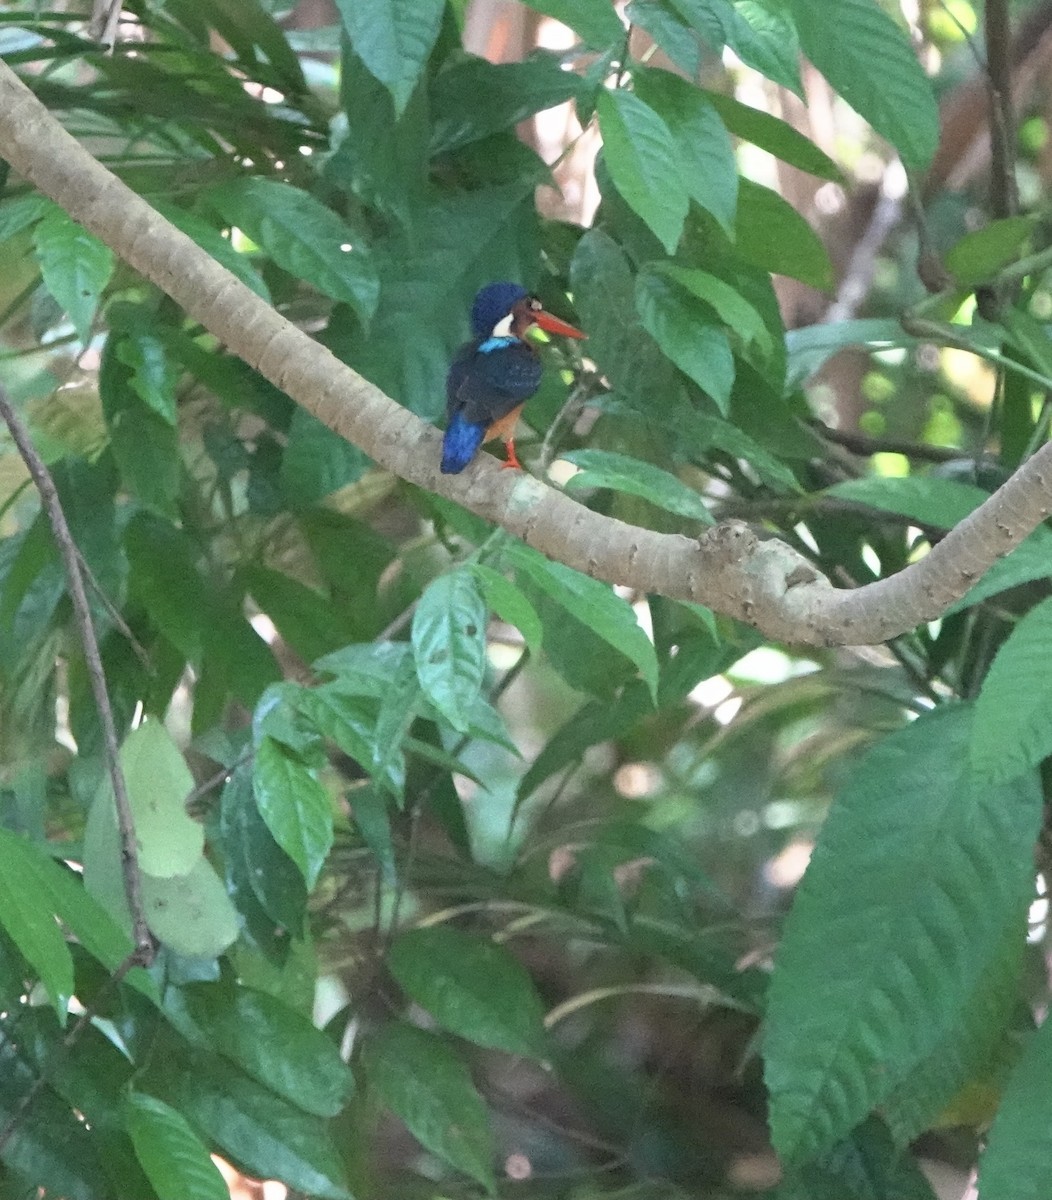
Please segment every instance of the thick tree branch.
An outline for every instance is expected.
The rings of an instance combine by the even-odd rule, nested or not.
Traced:
[[[927,557],[893,577],[855,590],[836,590],[797,553],[779,541],[760,541],[742,525],[718,527],[698,540],[636,528],[591,511],[530,476],[505,472],[486,454],[460,476],[443,476],[438,472],[440,433],[394,402],[277,313],[91,157],[45,110],[11,70],[0,62],[0,155],[278,388],[389,471],[421,487],[444,496],[513,533],[543,553],[600,579],[699,603],[752,624],[771,638],[797,644],[864,644],[885,641],[941,614],[998,559],[1017,545],[1051,511],[1052,445],[1042,449],[994,496],[941,542]]]

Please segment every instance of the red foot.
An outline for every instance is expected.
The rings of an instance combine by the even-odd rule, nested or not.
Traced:
[[[507,460],[502,465],[504,469],[514,469],[523,470],[522,465],[518,459],[516,453],[513,438],[506,441]]]

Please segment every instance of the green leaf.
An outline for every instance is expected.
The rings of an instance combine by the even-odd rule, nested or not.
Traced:
[[[128,1095],[125,1114],[125,1125],[134,1145],[137,1157],[160,1200],[184,1200],[188,1195],[198,1200],[227,1200],[229,1194],[225,1181],[212,1161],[207,1148],[198,1138],[183,1116],[164,1102],[139,1092]]]
[[[796,29],[782,0],[732,0],[732,6],[726,16],[724,31],[727,44],[745,64],[754,68],[773,81],[802,97],[803,89],[799,72],[799,44]],[[677,4],[682,4],[684,0],[672,0]]]
[[[277,180],[254,177],[236,180],[207,189],[206,198],[227,221],[243,230],[280,267],[334,299],[349,304],[364,323],[375,313],[379,295],[379,282],[369,249],[359,231],[308,193]],[[359,11],[372,11],[380,5],[354,6]]]
[[[841,182],[843,178],[841,170],[829,156],[810,140],[786,122],[764,111],[745,104],[732,97],[716,91],[705,91],[704,95],[719,115],[731,134],[764,150],[785,162],[813,175],[834,182]]]
[[[765,1052],[773,1141],[784,1162],[801,1162],[831,1147],[894,1091],[919,1063],[931,1054],[953,1022],[958,1021],[979,979],[1001,953],[1005,928],[1016,913],[1021,927],[1032,886],[1032,852],[1041,813],[1041,788],[1033,774],[1000,787],[974,775],[967,761],[972,709],[961,704],[933,710],[877,744],[864,758],[830,811],[786,926],[771,986]]]
[[[487,1113],[464,1063],[439,1037],[404,1022],[392,1022],[365,1043],[361,1058],[370,1088],[426,1148],[491,1191],[495,1187],[492,1166],[494,1151]]]
[[[141,328],[127,330],[116,344],[116,357],[131,371],[127,383],[149,409],[173,427],[177,424],[177,399],[176,388],[180,374],[178,366],[171,360],[163,340],[143,323]]]
[[[205,586],[197,569],[194,546],[188,535],[167,521],[146,512],[140,512],[133,517],[125,530],[124,541],[129,564],[129,592],[147,612],[157,629],[190,661],[196,661],[201,652],[202,636],[200,599]]]
[[[279,473],[290,505],[299,508],[308,507],[348,484],[355,482],[365,474],[370,461],[360,449],[328,428],[304,409],[297,407],[293,414]]]
[[[91,338],[92,326],[101,295],[113,272],[115,255],[107,246],[85,230],[60,209],[51,208],[34,227],[34,243],[45,286],[72,322],[82,343],[86,346]]]
[[[547,1050],[543,1021],[544,1009],[527,971],[509,951],[489,939],[476,937],[446,925],[411,930],[400,935],[391,947],[387,966],[410,998],[429,1012],[442,1027],[479,1045],[515,1054],[543,1058]]]
[[[297,709],[309,718],[321,734],[329,738],[346,754],[361,764],[389,793],[401,797],[406,779],[404,755],[389,745],[381,744],[378,732],[381,708],[370,698],[346,693],[343,679],[303,691],[296,703]]]
[[[1033,769],[1052,752],[1052,630],[1052,598],[1048,598],[1035,606],[1022,618],[999,648],[984,680],[976,703],[970,754],[971,765],[977,774],[998,784],[1006,783]]]
[[[201,857],[187,873],[171,877],[142,876],[143,905],[148,926],[153,935],[180,954],[188,957],[208,959],[216,958],[236,940],[239,932],[239,921],[221,880],[207,859]]]
[[[631,92],[601,90],[597,100],[597,109],[604,148],[604,159],[614,185],[625,201],[649,227],[670,255],[674,253],[682,232],[689,205],[689,198],[681,176],[679,150],[668,126],[656,112]]]
[[[581,37],[585,44],[596,50],[604,50],[615,43],[621,45],[627,33],[609,0],[527,0],[529,7],[565,24]]]
[[[777,193],[750,180],[741,178],[739,188],[736,233],[736,247],[739,255],[747,261],[775,274],[785,274],[820,290],[829,291],[833,288],[834,274],[827,250],[807,221]]]
[[[397,115],[404,110],[421,75],[439,33],[445,0],[372,0],[364,4],[354,0],[336,0],[342,23],[354,50],[368,69],[392,94]]]
[[[993,221],[981,229],[965,234],[944,256],[944,264],[960,287],[970,287],[989,281],[1003,268],[1016,260],[1034,229],[1035,216],[1016,216]]]
[[[903,30],[872,0],[833,0],[818,6],[810,0],[789,0],[804,53],[847,103],[898,150],[906,167],[922,172],[931,162],[938,142],[939,130],[938,110],[931,87]]]
[[[560,457],[580,467],[579,473],[571,477],[565,486],[568,491],[602,487],[639,496],[665,510],[686,517],[712,524],[714,520],[704,502],[696,492],[672,474],[652,464],[617,453],[595,450],[577,450],[562,453]]]
[[[642,272],[636,279],[636,307],[644,326],[671,361],[698,384],[712,399],[722,413],[727,416],[734,380],[734,362],[728,337],[722,326],[713,320],[712,310],[683,289],[654,272]]]
[[[0,202],[0,243],[6,242],[57,208],[45,196],[38,194],[30,194],[21,196],[7,198]]]
[[[870,318],[810,326],[803,329],[787,331],[786,337],[789,354],[787,365],[786,389],[792,390],[810,378],[834,355],[846,347],[861,346],[871,350],[886,350],[917,346],[920,340],[905,333],[898,320],[887,318]]]
[[[28,842],[0,828],[0,922],[46,990],[60,1021],[64,1020],[69,997],[74,993],[73,964],[69,949],[55,918],[51,895],[34,860],[41,852]]]
[[[731,329],[745,346],[754,342],[766,358],[774,353],[772,338],[764,319],[754,306],[745,299],[738,290],[722,279],[704,270],[683,267],[673,263],[659,262],[645,266],[644,271],[654,271],[673,280],[712,308],[723,323]]]
[[[696,34],[671,8],[664,0],[633,0],[625,7],[625,17],[631,24],[644,30],[676,66],[692,81],[698,77],[702,61],[702,46]]]
[[[204,844],[203,826],[188,815],[185,805],[195,786],[193,777],[181,753],[162,722],[158,720],[148,720],[128,734],[121,748],[120,758],[134,821],[141,871],[153,876],[168,877],[187,874],[201,857]]]
[[[304,1111],[320,1117],[335,1117],[343,1108],[351,1088],[351,1074],[333,1041],[307,1018],[273,996],[254,989],[204,983],[172,990],[166,998],[166,1011],[179,1029],[188,1021],[187,1035],[204,1047],[229,1059],[252,1077]]]
[[[340,1160],[324,1122],[296,1108],[210,1050],[187,1048],[184,1040],[173,1046],[174,1034],[159,1037],[140,1085],[175,1107],[226,1156],[257,1178],[282,1180],[291,1190],[323,1200],[350,1200]]]
[[[446,154],[505,130],[513,130],[519,122],[580,95],[582,84],[580,76],[564,70],[560,56],[541,50],[531,52],[523,61],[496,64],[471,56],[451,62],[438,74],[429,90],[430,117],[433,124],[430,141],[431,155]]]
[[[151,205],[179,230],[190,238],[254,292],[270,304],[271,300],[270,291],[259,272],[254,268],[246,255],[238,252],[221,232],[199,215],[187,211],[155,197],[151,197]]]
[[[1049,1157],[1052,1153],[1052,1088],[1048,1085],[1052,1079],[1052,1024],[1046,1019],[1042,1026],[1027,1039],[1021,1059],[1010,1077],[979,1164],[979,1186],[984,1200],[1040,1200],[1047,1194]]]
[[[630,605],[615,594],[609,586],[556,562],[550,562],[526,546],[511,543],[507,550],[508,560],[515,568],[524,572],[538,589],[591,629],[594,633],[635,664],[650,690],[652,697],[656,697],[658,678],[658,665],[653,645],[639,624]]]
[[[433,580],[423,592],[412,619],[411,637],[418,679],[426,696],[458,732],[467,732],[468,711],[479,695],[485,671],[487,612],[475,575],[470,570],[454,570]]]
[[[314,886],[333,842],[333,822],[332,805],[328,794],[312,771],[282,745],[269,736],[263,736],[257,745],[253,765],[253,786],[259,811],[278,844],[301,870],[309,891]]]
[[[179,492],[181,467],[179,435],[175,426],[149,409],[131,385],[132,371],[120,361],[118,350],[126,335],[113,328],[104,346],[99,375],[99,389],[114,456],[126,487],[145,505],[174,519],[177,514],[176,498]]]
[[[733,147],[725,125],[705,94],[686,81],[666,71],[639,69],[633,71],[633,82],[636,94],[662,118],[670,130],[677,152],[680,175],[690,198],[713,215],[728,234],[733,231],[738,189],[737,166]]]
[[[1033,366],[1048,382],[1048,386],[1052,386],[1052,339],[1047,326],[1028,313],[1019,309],[1007,309],[1000,315],[1000,324],[1007,330],[1011,343],[1029,359]],[[1029,400],[1028,392],[1024,402]]]
[[[1052,531],[1040,525],[1018,546],[1004,558],[996,562],[964,596],[947,610],[947,615],[972,606],[1008,588],[1048,577],[1052,572]]]
[[[897,513],[924,525],[951,529],[989,497],[988,493],[975,486],[933,476],[911,476],[907,477],[868,477],[845,481],[826,489],[826,495],[863,504],[879,510]]]
[[[252,790],[251,769],[246,765],[235,770],[223,789],[220,812],[220,834],[229,892],[237,905],[240,895],[251,894],[269,919],[280,929],[297,936],[302,932],[307,900],[307,894],[302,875],[289,857],[277,844],[258,810]]]
[[[802,97],[803,92],[799,71],[799,45],[795,28],[781,0],[670,0],[673,6],[717,54],[727,43],[745,64]]]
[[[543,635],[543,629],[538,614],[522,591],[511,581],[493,569],[478,563],[472,563],[470,568],[477,580],[487,607],[497,614],[501,620],[518,628],[530,652],[535,655],[540,652]]]

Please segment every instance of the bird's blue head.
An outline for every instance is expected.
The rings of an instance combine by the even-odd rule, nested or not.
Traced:
[[[528,291],[518,284],[509,282],[496,282],[488,285],[479,290],[475,298],[471,313],[472,328],[476,337],[488,337],[498,324],[509,315],[516,304],[528,297]]]

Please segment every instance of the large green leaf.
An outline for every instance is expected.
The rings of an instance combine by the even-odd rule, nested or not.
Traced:
[[[353,49],[369,70],[391,92],[398,115],[404,110],[428,59],[439,32],[445,0],[370,0],[369,4],[355,0],[336,0],[336,5]]]
[[[470,568],[478,582],[486,605],[504,621],[516,627],[522,635],[528,649],[535,654],[540,651],[543,635],[543,629],[538,614],[522,591],[510,580],[491,568],[474,562]]]
[[[612,5],[606,0],[527,0],[530,7],[567,25],[589,46],[597,50],[604,50],[613,44],[619,44],[624,40],[625,30]]]
[[[140,1092],[133,1092],[128,1096],[125,1121],[139,1160],[160,1200],[183,1200],[190,1195],[199,1200],[227,1200],[229,1194],[225,1181],[210,1157],[207,1149],[181,1114],[162,1101]]]
[[[333,835],[332,805],[328,794],[313,772],[294,754],[272,737],[264,736],[258,741],[253,762],[253,786],[259,811],[278,844],[299,868],[309,889],[313,887],[332,845]]]
[[[662,118],[670,130],[678,155],[680,173],[689,197],[712,214],[726,231],[733,232],[738,188],[737,167],[733,147],[725,125],[704,92],[666,71],[637,69],[632,75],[636,94]]]
[[[103,291],[113,272],[115,257],[109,248],[75,222],[61,209],[53,206],[34,227],[34,242],[45,286],[71,320],[82,343],[86,345],[90,341],[95,314]]]
[[[391,1022],[364,1044],[362,1060],[369,1087],[426,1148],[491,1191],[495,1188],[492,1166],[494,1151],[486,1110],[461,1059],[439,1037],[401,1021]]]
[[[970,287],[988,281],[999,271],[1019,257],[1023,246],[1034,230],[1035,216],[1015,216],[991,222],[982,228],[966,234],[945,254],[944,263],[959,286]]]
[[[427,1010],[442,1027],[482,1046],[533,1057],[543,1057],[547,1050],[543,1022],[544,1010],[527,971],[510,952],[489,939],[476,937],[446,925],[403,932],[392,946],[388,960],[389,969],[410,998]]]
[[[1048,1191],[1048,1165],[1052,1151],[1052,1024],[1046,1019],[1042,1027],[1028,1038],[1020,1061],[1011,1075],[997,1115],[989,1132],[986,1148],[979,1161],[979,1184],[983,1200],[1043,1200]]]
[[[964,596],[947,610],[947,614],[967,608],[1011,587],[1045,578],[1052,574],[1052,530],[1040,525],[1025,540],[1003,559],[998,560]]]
[[[977,700],[970,749],[971,763],[977,774],[998,783],[1009,781],[1033,769],[1052,752],[1052,598],[1047,598],[1029,611],[1015,627],[999,649],[984,680]]]
[[[668,126],[656,112],[640,98],[621,89],[600,92],[596,106],[604,147],[604,160],[615,187],[626,202],[650,228],[669,254],[673,254],[680,239],[689,205],[689,199],[680,168],[680,151]]]
[[[121,361],[119,351],[126,334],[114,329],[106,340],[99,372],[99,390],[114,457],[128,490],[147,506],[174,518],[177,510],[175,501],[179,491],[181,466],[178,431],[174,424],[149,408],[132,385],[133,370]]]
[[[201,596],[205,586],[197,569],[195,549],[189,536],[169,522],[145,512],[139,512],[130,522],[125,532],[125,547],[130,567],[129,590],[132,596],[144,608],[159,631],[191,661],[195,661],[201,653],[202,637]]]
[[[538,49],[519,62],[493,64],[482,58],[468,57],[450,62],[436,77],[429,91],[430,115],[433,126],[430,141],[431,154],[448,153],[504,130],[512,129],[521,121],[575,97],[581,90],[582,82],[579,76],[564,69],[559,55]]]
[[[886,318],[866,318],[828,324],[820,324],[786,332],[788,356],[786,387],[791,390],[811,377],[834,355],[846,347],[861,346],[871,350],[885,350],[916,346],[919,340],[906,334],[897,320]]]
[[[897,513],[921,524],[951,529],[988,498],[988,494],[976,486],[934,476],[884,477],[874,476],[844,481],[827,489],[826,495],[863,504],[880,510]]]
[[[203,217],[172,204],[168,204],[152,196],[149,201],[159,213],[189,238],[193,240],[242,282],[270,305],[270,290],[259,273],[245,254],[239,253],[222,234]]]
[[[0,828],[0,922],[46,990],[60,1020],[64,1019],[68,1001],[74,990],[73,963],[64,937],[56,921],[50,892],[34,859],[41,853],[35,846]]]
[[[755,145],[803,171],[834,182],[840,182],[843,177],[840,168],[825,152],[785,121],[718,91],[707,91],[703,93],[721,118],[731,134]]]
[[[221,880],[206,858],[200,857],[188,872],[175,876],[161,877],[142,874],[143,907],[151,934],[185,957],[215,959],[237,939],[239,931],[238,918]]]
[[[653,465],[625,455],[599,450],[577,450],[563,453],[560,457],[579,467],[579,472],[570,478],[565,486],[569,492],[587,488],[607,488],[639,496],[659,507],[682,516],[712,524],[714,520],[699,494],[671,473]]]
[[[625,9],[625,15],[632,25],[644,30],[675,65],[692,81],[698,77],[703,58],[703,47],[696,33],[679,15],[666,0],[630,0]]]
[[[207,190],[207,199],[227,221],[241,229],[282,268],[336,300],[348,303],[365,322],[375,313],[379,293],[379,280],[364,236],[310,194],[278,180],[254,177],[227,182]],[[353,6],[360,10],[372,10],[373,6]]]
[[[299,936],[303,926],[307,895],[302,875],[289,857],[277,844],[258,810],[252,790],[251,770],[246,764],[233,772],[222,792],[219,827],[228,886],[232,898],[240,909],[240,897],[246,894],[252,896],[277,930]]]
[[[977,982],[999,955],[1006,927],[1015,913],[1021,922],[1032,887],[1032,851],[1041,813],[1041,790],[1035,774],[1001,787],[974,775],[967,759],[973,711],[963,704],[934,710],[878,743],[861,762],[829,814],[784,932],[771,988],[765,1049],[773,1142],[785,1162],[799,1162],[830,1148],[888,1096],[937,1046],[962,1013]]]
[[[660,262],[646,266],[643,271],[651,270],[673,280],[711,308],[745,346],[755,343],[762,357],[769,358],[775,351],[770,330],[761,313],[732,285],[716,275],[702,269],[685,267],[672,263]]]
[[[306,1112],[322,1117],[334,1117],[345,1105],[351,1086],[350,1072],[333,1041],[304,1016],[276,998],[258,990],[215,984],[197,984],[173,990],[166,996],[166,1010],[175,1024],[200,1045],[228,1058],[248,1074]]]
[[[186,1042],[171,1035],[158,1037],[140,1086],[178,1109],[197,1131],[240,1168],[259,1178],[280,1180],[293,1189],[320,1200],[349,1200],[343,1169],[326,1124],[313,1115],[304,1113],[209,1049],[186,1048]]]
[[[711,307],[663,275],[651,270],[639,274],[636,283],[636,307],[643,325],[669,358],[709,395],[723,414],[727,416],[735,372],[734,362],[728,336],[721,323],[715,320]]]
[[[411,635],[418,679],[425,695],[458,732],[467,732],[471,707],[480,694],[485,669],[487,612],[476,576],[469,570],[454,570],[433,580],[422,595],[412,618]]]
[[[367,471],[370,461],[359,448],[330,429],[304,409],[297,407],[293,415],[281,464],[280,477],[290,504],[297,508],[312,505],[339,489],[358,480]]]
[[[590,628],[594,633],[634,663],[650,689],[652,696],[656,696],[658,667],[653,645],[639,624],[630,605],[615,594],[609,586],[556,562],[548,561],[535,551],[523,545],[510,545],[507,550],[509,562],[527,575],[537,588]]]
[[[0,204],[0,244],[14,237],[52,211],[53,207],[52,202],[42,195],[34,194],[5,198]]]
[[[799,46],[795,28],[781,0],[671,0],[672,5],[717,53],[725,44],[730,46],[742,61],[777,83],[802,96],[803,92],[799,71]]]
[[[825,247],[807,221],[776,192],[743,177],[739,187],[736,233],[736,248],[742,258],[773,273],[787,275],[820,290],[831,290],[834,281],[833,268]]]
[[[140,868],[147,874],[164,877],[186,874],[201,857],[204,843],[204,827],[187,814],[186,803],[194,789],[194,779],[181,753],[162,722],[149,719],[128,735],[121,748],[120,758],[134,821]]]
[[[903,30],[872,0],[831,0],[819,6],[810,0],[789,0],[804,53],[835,89],[871,126],[898,150],[906,166],[919,171],[927,167],[935,153],[939,133],[938,112],[933,91]]]

